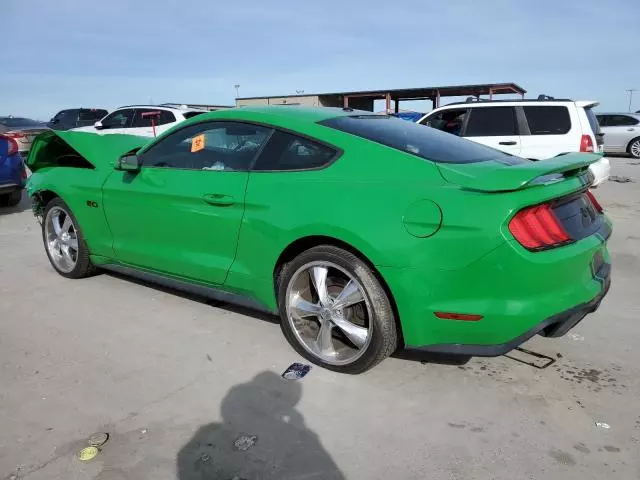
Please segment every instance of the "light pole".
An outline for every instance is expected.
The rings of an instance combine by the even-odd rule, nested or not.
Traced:
[[[239,96],[239,92],[240,84],[234,84],[234,87],[236,91],[236,100]]]
[[[629,105],[628,110],[630,114],[632,110],[632,101],[633,93],[639,90],[637,89],[632,88],[625,91],[629,93]]]

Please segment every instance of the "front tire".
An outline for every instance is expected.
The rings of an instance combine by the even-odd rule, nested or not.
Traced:
[[[629,144],[627,150],[630,155],[634,158],[636,159],[640,159],[640,137],[633,139]]]
[[[77,220],[68,206],[59,198],[54,198],[47,204],[43,215],[42,234],[45,250],[52,266],[59,274],[67,278],[76,279],[87,277],[95,273],[95,268],[89,259],[89,251]]]
[[[369,266],[354,254],[334,246],[324,245],[312,248],[302,253],[285,265],[278,279],[278,301],[281,320],[281,327],[285,337],[297,352],[310,361],[320,366],[337,372],[355,374],[368,370],[392,354],[397,345],[397,334],[394,313],[389,299],[379,280]]]
[[[7,194],[0,195],[0,207],[13,207],[19,204],[21,200],[22,196],[22,190],[18,190]]]

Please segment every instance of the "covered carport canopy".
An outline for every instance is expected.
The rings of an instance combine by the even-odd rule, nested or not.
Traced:
[[[386,108],[387,112],[391,112],[391,102],[394,101],[395,113],[399,112],[399,101],[424,100],[431,100],[433,104],[433,109],[439,107],[441,97],[448,97],[471,96],[478,98],[483,95],[488,95],[491,100],[494,95],[503,94],[518,94],[524,97],[526,90],[514,83],[495,83],[493,84],[483,84],[416,88],[368,91],[343,92],[342,94],[344,107],[349,107],[349,100],[357,98],[361,99],[365,98],[373,100],[377,100],[382,99],[386,100]]]

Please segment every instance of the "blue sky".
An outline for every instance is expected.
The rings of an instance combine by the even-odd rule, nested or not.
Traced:
[[[423,0],[380,1],[376,0],[287,0],[223,2],[219,0],[1,0],[0,13],[3,25],[3,47],[0,51],[0,113],[47,119],[61,108],[88,106],[112,108],[127,103],[168,102],[232,104],[235,96],[234,84],[240,84],[240,96],[340,91],[499,82],[517,82],[535,96],[540,93],[561,97],[600,100],[602,110],[628,110],[628,88],[640,88],[640,0],[487,0],[458,0],[447,5]],[[635,97],[633,111],[640,109],[640,90]],[[425,111],[427,105],[404,105]]]

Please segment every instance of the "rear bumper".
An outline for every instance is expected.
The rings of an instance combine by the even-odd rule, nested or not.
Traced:
[[[611,232],[611,223],[604,217],[601,230],[572,244],[542,252],[529,252],[515,242],[506,242],[469,265],[455,269],[377,267],[393,294],[399,315],[405,348],[454,353],[492,355],[511,348],[540,332],[549,336],[562,335],[576,324],[606,293],[610,271],[610,259],[605,243]],[[483,315],[479,321],[472,321],[438,318],[434,312]]]
[[[6,183],[4,184],[0,183],[0,194],[5,194],[24,189],[24,184],[18,183]]]
[[[458,344],[447,344],[429,345],[421,347],[407,347],[406,350],[417,352],[470,356],[480,356],[489,357],[502,355],[519,346],[537,334],[547,337],[554,338],[561,337],[578,324],[585,316],[596,311],[609,290],[610,286],[610,264],[605,264],[601,270],[603,290],[595,297],[591,301],[581,304],[557,314],[553,315],[522,334],[505,343],[490,345]]]
[[[594,179],[592,187],[596,187],[607,180],[610,175],[610,160],[606,157],[602,157],[600,160],[590,165],[589,169],[594,174]]]

